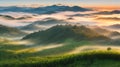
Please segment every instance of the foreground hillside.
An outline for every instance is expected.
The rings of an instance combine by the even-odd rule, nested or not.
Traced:
[[[120,53],[113,51],[115,52],[108,50],[106,51],[96,51],[81,53],[82,54],[70,55],[57,56],[45,57],[33,57],[25,58],[11,59],[0,61],[0,67],[119,67],[120,65]]]

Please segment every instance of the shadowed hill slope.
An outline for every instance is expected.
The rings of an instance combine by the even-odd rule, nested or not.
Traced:
[[[8,27],[3,25],[0,25],[0,36],[7,37],[11,37],[15,36],[13,37],[18,36],[24,35],[26,34],[17,29],[12,27]]]

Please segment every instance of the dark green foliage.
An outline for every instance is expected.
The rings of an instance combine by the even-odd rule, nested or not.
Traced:
[[[109,51],[113,48],[110,47],[108,47],[107,50]]]
[[[116,53],[116,52],[100,51],[92,51],[94,52],[89,52],[73,55],[58,56],[54,57],[37,57],[25,58],[19,59],[21,58],[15,59],[0,61],[0,67],[107,67],[105,66],[110,67],[119,67],[120,65],[119,63],[120,59],[120,54]],[[113,64],[110,63],[115,63]],[[96,65],[97,64],[99,65]]]

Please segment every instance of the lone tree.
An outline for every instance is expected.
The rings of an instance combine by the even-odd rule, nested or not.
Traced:
[[[113,48],[110,47],[108,47],[107,50],[109,51]]]

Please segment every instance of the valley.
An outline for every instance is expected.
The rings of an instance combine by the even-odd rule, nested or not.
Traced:
[[[78,7],[80,6],[51,5],[52,6],[47,6],[34,8],[28,7],[20,7],[14,6],[4,7],[0,7],[0,67],[119,67],[120,65],[120,24],[119,20],[120,16],[120,10],[104,11],[98,11],[88,8]]]

